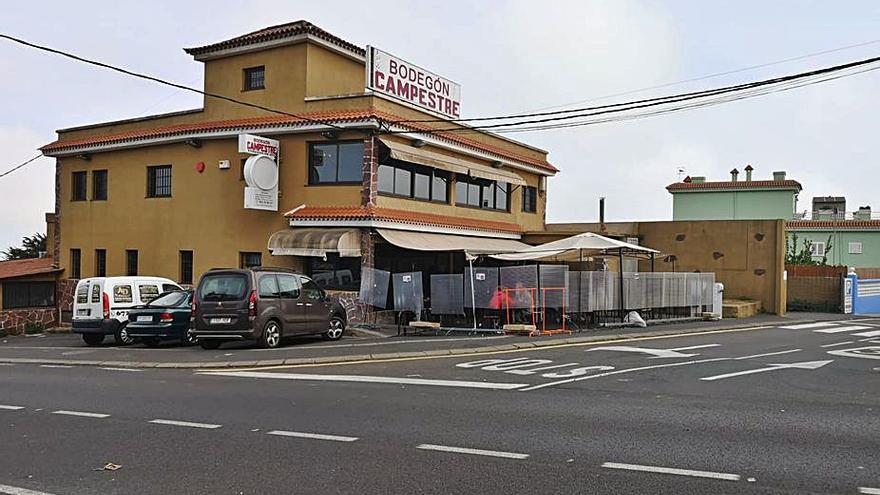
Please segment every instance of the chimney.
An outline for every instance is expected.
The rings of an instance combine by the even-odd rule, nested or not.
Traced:
[[[855,220],[871,220],[871,206],[861,206],[855,214]]]
[[[691,181],[690,182],[694,184],[701,184],[706,182],[706,177],[704,176],[693,176],[695,177],[691,177]]]
[[[599,197],[599,215],[600,231],[605,232],[605,197]]]
[[[735,168],[730,171],[731,176],[731,180],[732,182],[736,182],[738,179],[738,177],[739,171]]]
[[[752,181],[752,173],[754,169],[753,168],[749,163],[744,169],[746,173],[746,179],[744,179],[748,182]]]
[[[784,171],[774,171],[773,174],[773,180],[776,181],[782,181],[786,180],[786,172]]]

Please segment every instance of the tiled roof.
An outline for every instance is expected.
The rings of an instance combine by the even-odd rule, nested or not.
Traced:
[[[365,56],[365,49],[344,40],[304,20],[297,21],[269,27],[223,41],[203,46],[183,49],[186,53],[197,57],[203,55],[222,50],[266,42],[303,35],[311,35],[350,51]]]
[[[671,184],[665,188],[670,192],[677,191],[711,190],[720,189],[791,189],[799,191],[803,188],[800,183],[794,180],[784,180],[780,181],[768,180],[759,180],[757,181],[722,181],[697,183],[691,182],[680,182]]]
[[[230,120],[210,121],[166,126],[84,138],[73,140],[57,140],[40,148],[45,153],[60,152],[86,146],[132,143],[151,139],[186,135],[203,132],[250,130],[287,125],[314,123],[316,121],[323,123],[342,123],[374,118],[392,122],[403,121],[402,117],[373,109],[362,110],[304,113],[299,117],[279,116],[256,117]],[[556,173],[558,169],[546,161],[506,150],[499,147],[478,142],[455,133],[434,133],[439,138],[468,147],[538,167]],[[416,131],[432,129],[422,124],[401,124]]]
[[[61,269],[53,267],[53,258],[35,258],[31,259],[27,259],[7,261],[0,262],[0,279],[6,279],[25,276],[52,273],[59,271]]]
[[[517,224],[505,222],[455,217],[380,207],[305,207],[300,209],[291,211],[285,214],[287,218],[306,220],[375,220],[441,227],[455,227],[476,230],[496,232],[517,233],[522,232],[522,228]]]
[[[786,227],[790,229],[807,229],[830,230],[834,229],[843,230],[851,229],[868,230],[880,229],[880,220],[793,220],[786,223]]]

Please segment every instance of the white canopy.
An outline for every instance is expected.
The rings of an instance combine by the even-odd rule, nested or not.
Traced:
[[[622,248],[625,252],[647,254],[656,254],[660,251],[606,237],[591,232],[587,232],[563,239],[527,248],[515,253],[492,255],[497,259],[512,261],[540,259],[571,260],[577,260],[582,254],[591,255],[618,250]]]
[[[360,244],[360,233],[358,229],[329,228],[290,228],[275,233],[270,236],[268,243],[268,249],[274,255],[286,255],[323,257],[329,252],[335,252],[344,257],[361,257]]]
[[[516,240],[434,233],[430,233],[384,229],[375,229],[388,242],[402,248],[423,251],[464,251],[472,255],[490,253],[513,252],[519,252],[530,247],[529,245]]]

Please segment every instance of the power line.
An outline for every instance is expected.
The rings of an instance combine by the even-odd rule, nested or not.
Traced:
[[[130,76],[154,82],[187,91],[249,107],[287,116],[310,122],[328,126],[341,130],[345,129],[335,124],[260,105],[239,100],[219,94],[207,92],[198,89],[172,82],[150,75],[136,72],[109,64],[79,56],[71,53],[34,43],[2,33],[0,33],[0,37],[28,47],[58,55],[81,62],[118,72]]]
[[[32,162],[43,156],[41,153],[24,162],[0,174],[0,178],[4,177],[16,171],[17,170],[22,168]]]

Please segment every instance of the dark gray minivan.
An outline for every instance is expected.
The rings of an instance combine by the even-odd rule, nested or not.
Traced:
[[[284,337],[299,335],[320,335],[329,340],[341,339],[346,323],[345,310],[337,300],[329,296],[310,278],[282,268],[257,267],[250,269],[214,269],[203,275],[194,294],[192,312],[192,333],[204,349],[217,349],[223,341],[244,340],[256,340],[263,348],[276,348]]]

